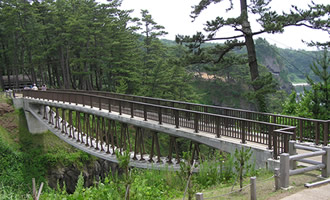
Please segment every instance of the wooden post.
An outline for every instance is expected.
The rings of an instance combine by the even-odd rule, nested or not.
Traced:
[[[110,114],[111,111],[111,99],[109,99],[108,102],[108,108]]]
[[[280,188],[280,169],[279,168],[275,168],[274,171],[275,186],[275,191],[279,190]]]
[[[121,101],[119,101],[119,115],[122,115],[122,112]]]
[[[32,182],[33,192],[33,200],[36,200],[36,196],[37,198],[36,193],[36,189],[35,178],[32,178]]]
[[[203,193],[197,193],[195,194],[196,200],[204,200],[203,195]]]
[[[44,183],[42,182],[39,189],[37,197],[37,200],[39,200],[41,193],[41,192],[43,188]]]
[[[162,124],[162,109],[160,106],[158,109],[158,120],[159,124]]]
[[[144,121],[147,121],[147,107],[148,106],[144,105]]]
[[[175,127],[178,128],[179,128],[179,111],[178,110],[174,110],[175,116]]]
[[[275,141],[277,136],[278,135],[274,133],[274,129],[276,128],[272,127],[274,126],[268,125],[268,149],[271,150],[272,148],[272,136],[273,138],[273,143],[274,141],[273,147],[274,145],[274,152],[276,151],[277,154],[277,150],[275,150],[275,147],[276,149],[277,145],[275,145],[274,139]],[[274,159],[278,159],[276,158],[275,157],[276,155],[274,154]]]
[[[250,184],[250,190],[251,200],[255,200],[257,199],[256,190],[256,177],[252,177],[251,176],[250,181],[251,186]]]
[[[323,155],[322,156],[322,162],[325,166],[326,167],[322,169],[322,177],[324,178],[328,178],[330,175],[330,147],[326,146],[327,147],[323,147],[323,149],[326,153]]]
[[[303,140],[303,121],[301,118],[299,121],[299,139],[301,143]]]
[[[131,118],[134,118],[134,105],[135,104],[131,103]],[[146,119],[145,120],[146,122]]]
[[[275,133],[272,129],[271,127],[271,135],[270,133],[269,138],[273,137],[273,157],[276,161],[278,158],[278,148],[277,141],[278,143],[277,138],[277,133]],[[271,141],[270,139],[269,141]]]
[[[319,123],[316,121],[314,122],[315,126],[315,144],[318,145],[319,145],[320,136],[320,132]]]
[[[329,121],[325,121],[323,124],[323,137],[324,135],[323,140],[323,145],[326,146],[328,145],[329,133]]]
[[[290,155],[288,153],[284,153],[280,155],[280,184],[281,188],[288,188],[289,186],[289,175],[290,165],[289,167],[290,161]]]
[[[241,129],[242,133],[241,138],[242,136],[241,141],[241,143],[244,144],[246,144],[246,130],[245,125],[246,127],[246,122],[245,121],[241,121],[241,125],[242,125]]]
[[[219,138],[220,138],[220,118],[218,117],[217,116],[215,121],[216,123],[216,137]]]
[[[195,133],[198,133],[199,127],[199,114],[197,113],[195,113],[194,118],[194,125]]]

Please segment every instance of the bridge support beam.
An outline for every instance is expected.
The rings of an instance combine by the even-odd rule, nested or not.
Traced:
[[[43,110],[41,105],[30,105],[24,102],[23,108],[24,106],[24,111],[26,118],[29,132],[33,134],[38,134],[46,132],[48,129],[45,125],[38,120],[32,113],[32,112],[29,112],[29,110],[33,111],[35,113],[37,113]]]

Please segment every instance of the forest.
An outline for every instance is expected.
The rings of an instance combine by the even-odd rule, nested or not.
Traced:
[[[105,3],[99,3],[93,0],[83,1],[75,0],[19,1],[5,0],[0,3],[0,45],[0,88],[4,88],[4,79],[17,88],[20,74],[32,83],[46,84],[48,88],[59,88],[89,90],[102,90],[121,93],[140,95],[234,107],[264,111],[280,112],[279,100],[283,101],[292,90],[291,82],[305,82],[305,75],[310,73],[309,65],[321,54],[317,52],[307,52],[281,49],[271,45],[265,39],[257,39],[254,43],[259,66],[257,72],[252,73],[247,48],[243,47],[241,42],[234,40],[230,40],[224,43],[214,43],[212,38],[215,27],[210,32],[209,39],[200,40],[202,44],[196,47],[198,37],[206,37],[197,35],[189,39],[177,35],[176,42],[158,39],[167,34],[166,28],[154,21],[151,14],[146,10],[142,10],[140,19],[130,17],[132,11],[120,9],[121,1],[116,0]],[[293,23],[305,23],[317,29],[326,29],[326,23],[320,19],[326,14],[327,7],[315,5],[308,11],[301,11],[301,15],[314,15],[313,19],[297,17],[297,12],[284,15],[287,19],[280,18],[280,15],[270,16],[262,22],[265,31],[281,32],[284,27]],[[269,108],[260,107],[262,98],[270,102]],[[230,25],[229,22],[219,21],[219,28]],[[198,4],[193,12],[198,15],[201,11]],[[260,13],[264,20],[267,12],[261,9]],[[275,27],[270,26],[278,23],[283,25]],[[262,5],[255,4],[252,10]],[[259,73],[260,70],[260,80],[256,81]],[[216,24],[209,25],[209,29]]]

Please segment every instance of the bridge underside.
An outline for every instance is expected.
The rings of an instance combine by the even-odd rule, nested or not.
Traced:
[[[161,123],[150,120],[146,121],[143,117],[135,117],[133,118],[129,115],[108,110],[73,104],[49,101],[41,99],[25,98],[21,98],[14,101],[23,101],[24,109],[40,123],[64,141],[77,148],[97,157],[114,162],[118,162],[114,150],[123,151],[130,146],[131,154],[131,166],[142,168],[153,168],[158,169],[169,168],[171,170],[179,170],[178,164],[181,160],[177,157],[179,153],[176,141],[176,138],[184,138],[190,140],[194,145],[191,149],[194,157],[198,157],[199,144],[203,144],[225,152],[233,153],[236,148],[251,148],[254,160],[257,168],[274,167],[268,161],[272,156],[272,151],[267,149],[266,145],[250,142],[242,145],[240,139],[226,137],[222,135],[219,139],[213,134],[201,131],[197,133],[190,129],[181,127],[177,128],[171,124]],[[159,150],[159,145],[158,136],[161,132],[170,136],[169,147],[169,153],[167,157],[161,157]],[[148,156],[145,152],[143,138],[147,129],[152,140],[152,144]],[[128,126],[135,126],[135,136],[130,136]],[[135,144],[127,145],[130,141],[130,137],[135,137]],[[172,152],[175,152],[176,158],[172,158]],[[28,120],[28,123],[34,123],[33,120]],[[29,124],[29,129],[34,125]],[[45,129],[41,128],[40,133]],[[40,127],[40,124],[36,126]]]

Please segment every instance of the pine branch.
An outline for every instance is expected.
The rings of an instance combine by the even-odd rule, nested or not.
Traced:
[[[209,41],[220,40],[227,40],[240,38],[245,36],[243,33],[242,35],[238,35],[229,37],[216,38],[212,38],[204,39],[203,42]],[[261,31],[260,31],[252,33],[252,35],[256,35],[261,34],[267,32],[263,30]]]

